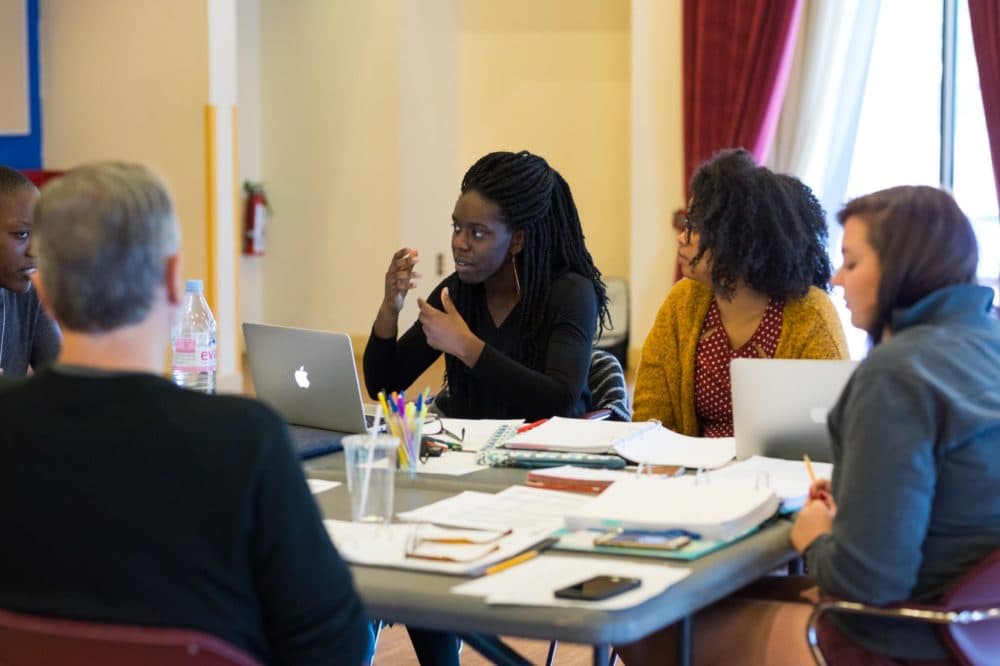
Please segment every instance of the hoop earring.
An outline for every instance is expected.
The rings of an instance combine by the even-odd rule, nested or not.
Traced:
[[[521,288],[518,274],[516,264],[516,255],[512,254],[512,264],[514,277],[515,287],[515,293],[519,299],[521,295]]]

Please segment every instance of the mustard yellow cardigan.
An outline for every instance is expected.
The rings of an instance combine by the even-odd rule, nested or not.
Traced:
[[[699,436],[702,432],[695,413],[695,356],[701,328],[714,296],[711,287],[690,279],[683,279],[670,290],[644,343],[634,395],[634,421],[656,419],[669,429],[691,436]],[[829,295],[813,286],[804,297],[787,301],[784,306],[782,327],[774,358],[847,359],[848,349],[841,324]]]

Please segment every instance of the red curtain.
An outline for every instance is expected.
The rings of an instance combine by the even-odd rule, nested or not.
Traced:
[[[788,78],[802,0],[684,0],[684,138],[686,178],[690,178],[697,166],[722,148],[745,147],[760,161],[766,156],[773,138]]]
[[[22,172],[28,179],[32,181],[35,186],[41,188],[44,184],[46,182],[64,173],[62,170],[22,170]]]
[[[684,0],[683,14],[684,126],[685,188],[690,197],[689,182],[696,168],[717,151],[726,148],[745,147],[760,161],[764,159],[772,142],[788,79],[802,0]],[[683,215],[675,215],[675,226],[683,225]],[[675,279],[681,279],[679,266]]]
[[[993,172],[998,199],[1000,199],[1000,3],[995,0],[968,0],[973,39],[976,55],[993,167]]]

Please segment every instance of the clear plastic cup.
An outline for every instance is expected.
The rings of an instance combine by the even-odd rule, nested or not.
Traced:
[[[394,481],[399,441],[397,437],[384,434],[373,436],[367,434],[357,434],[344,437],[342,441],[344,451],[348,488],[350,496],[352,521],[359,522],[389,524],[393,514]]]

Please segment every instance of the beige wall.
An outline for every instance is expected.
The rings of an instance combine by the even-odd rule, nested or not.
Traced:
[[[264,179],[274,208],[266,256],[244,267],[243,304],[249,319],[366,334],[380,298],[388,255],[403,244],[422,251],[425,293],[436,281],[434,255],[444,252],[446,272],[451,270],[446,224],[462,173],[482,153],[498,149],[530,149],[548,158],[572,185],[592,254],[605,275],[625,275],[631,283],[633,345],[640,344],[672,277],[675,244],[668,217],[682,203],[680,91],[680,2],[656,0],[508,0],[337,0],[256,0],[240,3],[240,176]],[[184,230],[185,274],[194,278],[205,271],[204,107],[208,86],[207,21],[204,0],[141,4],[124,0],[41,1],[46,166],[63,169],[85,160],[111,158],[147,161],[165,177],[174,194]]]
[[[367,334],[382,293],[382,277],[392,248],[399,244],[399,72],[396,4],[385,0],[303,0],[296,2],[261,0],[261,169],[274,211],[262,266],[262,315],[266,322]]]
[[[31,133],[29,82],[28,72],[29,66],[27,20],[27,6],[24,0],[0,0],[0,63],[4,63],[0,70],[0,90],[5,91],[0,97],[0,135],[22,135]]]
[[[41,0],[40,44],[41,51],[44,141],[43,164],[52,169],[68,168],[82,162],[106,159],[141,161],[153,167],[172,191],[183,232],[184,276],[203,277],[206,271],[204,106],[208,96],[208,18],[204,0],[174,0],[170,2],[135,2],[131,0]]]
[[[461,0],[460,108],[461,128],[460,156],[463,167],[467,167],[483,154],[495,150],[530,150],[546,158],[566,179],[572,189],[590,249],[597,265],[607,275],[627,276],[629,265],[629,41],[629,3],[625,0],[504,0]]]
[[[544,156],[565,175],[574,192],[592,254],[604,274],[628,277],[632,288],[632,343],[639,346],[672,279],[675,243],[668,216],[683,203],[680,91],[680,2],[675,0],[506,0],[341,0],[260,1],[260,169],[275,208],[265,257],[259,261],[260,318],[270,322],[367,334],[381,294],[384,271],[390,253],[404,244],[421,250],[423,279],[417,293],[427,293],[437,281],[434,255],[444,253],[445,272],[452,270],[446,226],[463,171],[482,154],[497,149],[529,149]],[[244,283],[244,303],[256,297],[250,280]],[[239,154],[255,149],[244,134]],[[411,303],[401,320],[406,325],[414,318]]]

